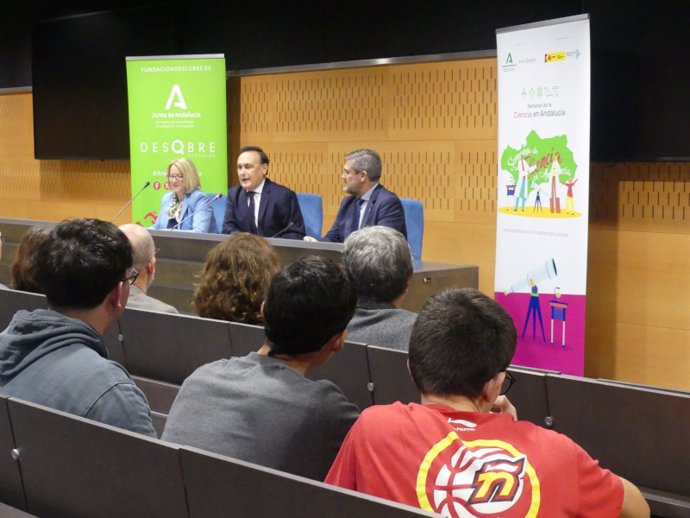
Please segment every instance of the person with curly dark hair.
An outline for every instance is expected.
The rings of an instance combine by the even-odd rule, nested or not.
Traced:
[[[35,293],[43,293],[42,289],[36,282],[32,273],[32,266],[35,260],[36,253],[41,245],[50,236],[50,229],[45,227],[35,226],[27,230],[21,238],[15,257],[11,265],[12,289]]]
[[[192,302],[193,309],[199,316],[249,324],[262,324],[261,306],[272,277],[280,270],[279,258],[270,246],[261,238],[249,233],[237,232],[213,248],[208,254],[200,275],[200,281],[195,290]]]

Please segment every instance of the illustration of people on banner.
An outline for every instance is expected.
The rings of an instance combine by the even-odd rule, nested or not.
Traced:
[[[500,212],[517,216],[547,218],[568,218],[579,217],[583,215],[575,210],[573,189],[578,180],[576,176],[577,166],[573,158],[573,152],[568,148],[567,135],[562,135],[545,138],[540,137],[533,129],[527,136],[524,145],[519,150],[509,146],[502,152],[500,167],[503,172],[508,173],[506,183],[508,197],[514,196],[514,204],[507,200],[505,206],[499,207]],[[549,201],[548,211],[542,209],[542,195],[546,195]],[[564,211],[561,205],[563,187],[567,188]],[[532,203],[527,202],[531,197]]]

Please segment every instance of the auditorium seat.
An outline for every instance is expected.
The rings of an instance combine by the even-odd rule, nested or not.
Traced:
[[[690,444],[685,434],[690,427],[690,394],[621,384],[563,375],[546,375],[548,401],[554,429],[572,438],[603,466],[628,479],[649,495],[652,514],[666,516],[690,516],[689,512],[682,515],[681,510],[688,507],[687,499],[690,495],[690,479],[687,475],[690,456]],[[668,499],[676,496],[677,514],[667,515],[663,509],[669,506]],[[661,491],[668,494],[656,502],[655,491]]]
[[[173,384],[141,377],[137,376],[131,376],[137,386],[145,395],[149,403],[151,410],[162,414],[167,415],[179,391],[180,386]]]
[[[0,450],[2,453],[0,456],[0,501],[1,501],[15,508],[25,510],[26,504],[20,471],[18,463],[14,460],[10,454],[16,447],[11,425],[6,395],[0,395]],[[5,516],[1,512],[0,516]]]
[[[7,401],[19,455],[28,511],[42,517],[59,516],[138,517],[183,518],[188,516],[183,482],[179,464],[178,447],[157,440],[23,401],[12,398]]]
[[[232,356],[244,356],[253,351],[257,351],[265,341],[265,335],[263,326],[247,324],[233,322],[229,322],[229,327]]]
[[[323,219],[323,211],[322,196],[308,193],[297,193],[298,203],[304,220],[305,226],[306,234],[317,239],[321,238]]]
[[[14,314],[19,310],[24,309],[30,311],[37,309],[47,309],[47,302],[44,295],[36,294],[22,291],[7,289],[0,289],[0,330],[6,329]]]
[[[119,320],[115,324],[108,329],[103,337],[104,342],[108,351],[108,358],[124,366],[126,363],[124,355],[124,351],[122,341],[122,336],[120,330],[120,323]]]
[[[516,380],[507,396],[516,408],[518,416],[520,420],[526,420],[543,427],[550,427],[551,420],[549,411],[547,390],[546,383],[546,376],[548,373],[557,374],[556,372],[511,365],[508,369]]]
[[[421,260],[421,256],[424,228],[423,205],[421,201],[405,198],[400,198],[403,208],[407,234],[407,239],[412,251],[413,258],[416,260]]]
[[[316,518],[347,518],[373,516],[380,518],[405,518],[419,516],[433,517],[437,515],[404,505],[340,488],[245,462],[186,447],[179,450],[191,518],[225,518],[229,516],[247,517]]]
[[[310,379],[326,379],[336,384],[343,392],[348,400],[358,406],[362,410],[372,405],[373,400],[370,388],[370,379],[366,348],[364,344],[353,342],[346,342],[342,351],[334,355],[325,363],[311,370],[307,375]]]
[[[373,399],[375,404],[389,404],[399,400],[403,403],[420,402],[420,394],[410,377],[407,365],[408,354],[403,351],[368,345],[367,354],[373,391]]]
[[[27,513],[21,510],[16,508],[0,502],[0,516],[3,518],[30,518],[36,516]]]
[[[224,220],[225,211],[227,204],[227,200],[224,196],[218,199],[217,199],[212,202],[213,217],[213,221],[214,225],[209,232],[219,233],[218,234],[222,233],[222,228]],[[208,194],[207,197],[209,200],[213,200],[217,194]]]
[[[120,318],[126,367],[131,374],[179,385],[199,366],[232,355],[228,322],[197,317],[132,309],[126,309]]]

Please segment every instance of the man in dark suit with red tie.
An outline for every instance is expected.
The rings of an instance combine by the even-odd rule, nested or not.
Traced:
[[[375,151],[368,149],[359,149],[348,154],[343,169],[342,177],[344,184],[342,190],[350,195],[341,204],[334,223],[332,227],[324,237],[324,241],[337,242],[343,242],[352,232],[364,227],[378,225],[390,227],[407,237],[403,208],[398,196],[385,188],[379,183],[382,167],[381,158]]]
[[[246,146],[241,149],[237,162],[237,171],[240,185],[229,189],[222,233],[229,234],[238,231],[243,231],[265,237],[276,237],[290,239],[302,239],[305,235],[304,222],[295,192],[267,178],[269,159],[265,152],[258,146]]]

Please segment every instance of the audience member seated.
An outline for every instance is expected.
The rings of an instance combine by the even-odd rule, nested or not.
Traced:
[[[196,167],[192,161],[185,157],[172,159],[167,168],[167,184],[171,191],[162,196],[160,209],[156,222],[152,228],[159,230],[169,229],[208,233],[214,226],[213,211],[206,194],[201,191],[199,174]]]
[[[133,266],[139,274],[131,287],[126,307],[130,308],[169,313],[180,313],[176,308],[146,294],[155,277],[156,263],[156,252],[153,239],[148,230],[136,224],[126,224],[119,227],[129,239],[133,249]]]
[[[123,367],[109,360],[102,336],[118,319],[126,304],[130,285],[138,274],[132,267],[132,248],[126,236],[113,224],[93,219],[63,221],[57,225],[37,251],[32,274],[45,293],[49,309],[17,312],[9,325],[0,335],[0,392],[80,416],[155,437],[147,401]]]
[[[2,244],[3,240],[2,233],[0,230],[0,260],[2,256]],[[0,284],[0,289],[7,289],[7,286],[1,283]]]
[[[347,154],[341,177],[343,181],[343,191],[350,195],[342,201],[332,227],[324,237],[323,241],[342,242],[353,232],[363,227],[379,225],[390,227],[398,231],[407,237],[403,208],[400,200],[397,195],[383,187],[379,182],[382,169],[381,157],[372,149],[360,149]],[[303,239],[309,241],[315,241],[313,237],[307,236]]]
[[[413,379],[422,394],[422,403],[375,406],[365,410],[348,435],[326,481],[332,484],[407,504],[448,516],[500,516],[504,518],[532,516],[649,517],[649,508],[637,487],[600,466],[580,447],[565,436],[527,422],[516,421],[516,411],[504,395],[513,381],[506,371],[515,350],[517,335],[511,318],[501,306],[476,290],[453,288],[433,296],[420,311],[410,342],[409,367]]]
[[[258,146],[245,146],[240,151],[237,161],[237,172],[240,185],[229,189],[222,233],[229,234],[239,231],[252,233],[260,236],[290,239],[302,239],[305,235],[304,219],[295,192],[267,178],[269,162],[268,155]]]
[[[42,289],[38,286],[33,276],[32,269],[34,263],[37,250],[48,237],[50,234],[50,229],[38,226],[34,226],[27,230],[22,237],[14,259],[11,266],[12,284],[12,288],[18,290],[35,293],[43,293]]]
[[[323,480],[347,432],[359,414],[357,409],[332,382],[324,380],[314,381],[304,377],[312,368],[322,364],[344,347],[347,324],[354,312],[356,293],[347,273],[332,261],[315,255],[299,260],[284,268],[271,282],[263,309],[265,322],[266,342],[259,350],[244,357],[222,360],[200,367],[183,384],[170,411],[162,439],[196,447],[313,479]]]
[[[248,233],[236,232],[225,241],[215,246],[208,254],[201,272],[200,281],[195,290],[192,302],[192,306],[199,316],[249,324],[263,324],[261,309],[270,281],[280,269],[279,259],[277,255],[264,239]]]
[[[402,234],[390,228],[381,226],[365,227],[351,234],[345,241],[343,260],[350,273],[357,288],[358,298],[356,311],[348,327],[348,339],[354,341],[407,351],[413,325],[417,317],[415,313],[400,308],[408,290],[408,286],[413,273],[412,261],[409,246]]]

